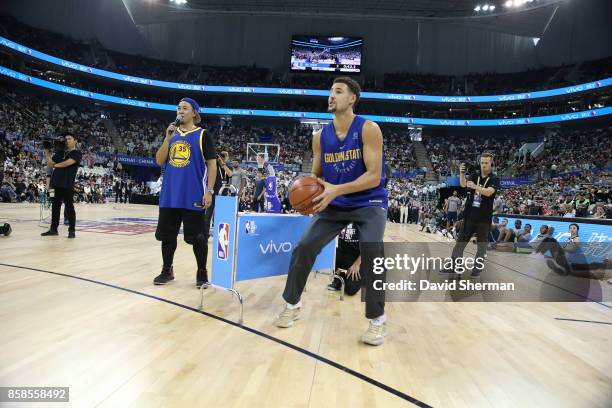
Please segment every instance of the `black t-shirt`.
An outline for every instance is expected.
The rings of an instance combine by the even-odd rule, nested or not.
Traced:
[[[74,186],[75,180],[79,165],[82,159],[82,155],[81,152],[75,149],[67,152],[59,152],[55,153],[52,159],[54,163],[60,163],[69,159],[73,159],[77,162],[70,166],[63,168],[54,168],[51,177],[51,187],[67,188],[71,188]]]
[[[219,160],[217,159],[216,165],[217,169],[217,173],[215,181],[215,187],[214,185],[215,194],[218,194],[220,189],[221,188],[224,181],[227,182],[227,173],[224,168],[225,167],[222,167]]]
[[[202,143],[201,148],[205,161],[215,159],[217,155],[215,145],[215,141],[213,136],[211,132],[205,129],[202,139]],[[215,194],[217,194],[221,185],[221,182],[219,172],[219,166],[217,161],[217,174],[214,187]]]
[[[480,207],[475,207],[473,206],[475,190],[467,188],[467,200],[465,206],[465,217],[469,222],[480,223],[490,223],[492,218],[493,204],[496,194],[500,187],[500,180],[495,174],[491,173],[487,176],[482,176],[479,172],[467,177],[466,175],[466,181],[472,181],[473,183],[485,188],[492,187],[495,189],[495,193],[488,197],[480,194]]]
[[[348,269],[359,256],[360,255],[359,236],[360,238],[359,229],[352,224],[350,224],[339,233],[338,246],[336,253],[336,268]]]
[[[24,182],[19,182],[17,183],[16,184],[16,193],[19,194],[24,193],[22,192],[26,191],[27,187]]]

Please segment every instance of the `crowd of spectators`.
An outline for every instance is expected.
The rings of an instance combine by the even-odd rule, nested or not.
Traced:
[[[255,66],[217,67],[179,63],[150,58],[138,55],[129,55],[105,49],[95,40],[83,42],[62,35],[28,26],[10,17],[0,16],[0,34],[15,41],[52,55],[87,65],[135,76],[178,82],[219,85],[254,86],[283,86],[328,89],[330,80],[328,75],[304,74],[289,74],[277,75],[269,69]],[[363,82],[365,91],[381,91],[439,95],[485,95],[534,91],[581,83],[612,76],[611,58],[586,62],[576,66],[545,67],[517,73],[481,73],[455,77],[440,75],[405,72],[388,73],[378,80],[365,76]],[[343,55],[344,57],[353,59],[354,55]]]
[[[598,129],[580,130],[568,130],[550,135],[544,143],[544,149],[539,155],[535,156],[528,152],[522,157],[517,158],[518,165],[514,171],[515,175],[522,176],[554,177],[559,174],[563,174],[575,172],[590,172],[598,170],[606,170],[611,164],[612,148],[610,144],[612,137],[612,127]]]
[[[496,173],[501,174],[515,159],[515,154],[517,150],[529,137],[519,135],[509,138],[504,136],[492,137],[483,136],[479,137],[469,137],[454,135],[448,135],[440,137],[431,137],[425,138],[423,142],[427,150],[434,172],[442,177],[457,175],[460,163],[466,163],[469,167],[474,167],[478,165],[478,155],[483,151],[493,152],[495,159]]]
[[[167,122],[131,113],[105,112],[97,108],[71,106],[45,97],[17,93],[7,88],[0,88],[0,146],[5,153],[2,162],[4,173],[0,193],[3,201],[38,201],[46,185],[46,173],[42,151],[42,139],[52,137],[67,129],[74,129],[79,139],[79,148],[83,153],[83,160],[77,183],[78,198],[87,202],[105,202],[121,189],[142,194],[148,193],[146,184],[132,182],[119,163],[115,155],[122,153],[134,156],[154,157]],[[531,184],[501,190],[496,205],[497,213],[550,215],[555,216],[600,217],[609,215],[610,195],[610,127],[592,130],[560,130],[556,133],[548,133],[542,152],[536,155],[530,153],[516,157],[522,142],[533,141],[527,136],[503,137],[481,136],[463,137],[450,135],[425,138],[424,143],[434,170],[440,176],[453,175],[462,161],[477,167],[477,153],[487,150],[495,154],[496,172],[501,175],[505,169],[534,179]],[[305,161],[310,161],[312,127],[298,124],[247,124],[221,120],[203,125],[215,136],[218,151],[227,151],[232,162],[253,162],[263,143],[269,143],[268,158],[273,161],[276,157],[275,143],[281,146],[278,159],[288,170],[279,172],[279,195],[285,204],[288,184]],[[402,203],[410,208],[408,217],[415,222],[439,218],[440,205],[436,205],[438,184],[427,184],[421,175],[413,179],[392,178],[389,183],[389,219],[396,222],[400,216]],[[406,132],[396,128],[384,128],[386,161],[394,171],[408,171],[418,169],[413,145]],[[249,181],[241,200],[251,203],[255,169],[246,169]],[[247,143],[260,143],[258,150],[247,151]],[[421,217],[414,217],[412,210],[421,209]],[[117,133],[112,138],[110,130],[113,126]]]

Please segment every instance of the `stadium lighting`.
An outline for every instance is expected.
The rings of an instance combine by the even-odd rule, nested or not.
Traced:
[[[512,7],[513,7],[514,3],[512,0],[509,0],[505,2],[505,7],[509,8]]]
[[[475,12],[486,11],[491,12],[496,9],[494,5],[485,4],[483,5],[477,5],[474,9]]]

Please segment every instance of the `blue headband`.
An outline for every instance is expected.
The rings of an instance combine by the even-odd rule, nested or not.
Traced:
[[[186,97],[181,99],[181,103],[183,101],[189,103],[197,114],[198,113],[200,112],[200,106],[194,99]]]

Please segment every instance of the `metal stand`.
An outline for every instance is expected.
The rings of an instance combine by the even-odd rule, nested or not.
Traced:
[[[51,202],[48,198],[46,190],[41,196],[40,204],[39,209],[40,207],[39,216],[39,227],[43,228],[47,228],[47,227],[51,222],[51,214],[48,213],[51,207]]]
[[[340,293],[339,300],[343,301],[344,300],[345,288],[345,281],[343,277],[336,273],[336,270],[332,270],[332,272],[331,273],[327,273],[316,270],[315,273],[315,279],[317,275],[317,274],[321,274],[330,276],[331,280],[332,283],[335,278],[336,278],[340,280],[341,284],[341,288]],[[342,269],[338,269],[339,272]]]
[[[198,308],[199,312],[204,310],[203,304],[204,298],[204,290],[209,287],[216,289],[218,288],[231,293],[233,298],[235,294],[240,306],[238,325],[243,325],[243,299],[240,293],[236,289],[232,288],[225,288],[210,284],[206,284],[201,286],[200,291],[200,304]]]

